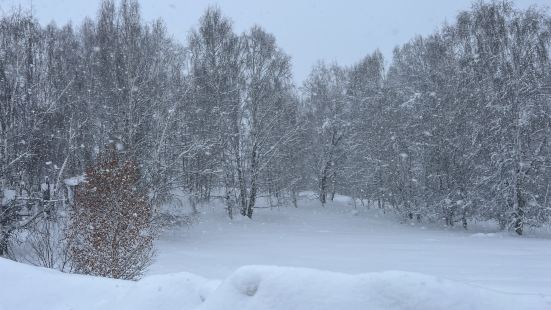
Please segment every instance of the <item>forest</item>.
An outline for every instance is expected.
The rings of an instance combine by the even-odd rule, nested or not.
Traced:
[[[254,218],[259,198],[267,198],[272,206],[301,207],[297,199],[300,192],[315,191],[321,209],[338,194],[353,197],[359,208],[377,208],[396,215],[403,223],[416,222],[468,227],[474,221],[493,221],[502,229],[521,235],[528,229],[551,225],[551,14],[538,8],[519,10],[510,2],[477,2],[429,36],[419,36],[395,48],[392,59],[385,60],[381,51],[369,51],[351,67],[319,60],[306,80],[298,84],[292,76],[292,58],[279,47],[275,37],[259,25],[237,34],[219,7],[208,8],[188,37],[176,39],[168,33],[162,20],[143,21],[137,0],[101,1],[97,15],[78,25],[42,25],[23,9],[0,17],[0,255],[18,260],[17,248],[31,246],[34,262],[43,266],[120,278],[136,278],[143,266],[139,265],[151,252],[158,219],[157,207],[170,201],[174,190],[186,192],[194,209],[215,200],[223,202],[229,220],[238,216]],[[105,265],[91,265],[90,249],[111,248],[107,240],[123,230],[120,246],[142,251],[138,258],[126,252],[121,256],[136,260],[137,270],[105,269]],[[124,213],[114,209],[98,212],[96,205],[123,205]],[[98,226],[116,233],[101,238]]]

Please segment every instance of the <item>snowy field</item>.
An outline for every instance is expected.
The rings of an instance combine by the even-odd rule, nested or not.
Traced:
[[[508,292],[551,295],[551,239],[532,236],[518,237],[509,233],[496,233],[489,230],[464,231],[459,227],[453,231],[443,231],[441,227],[412,226],[398,223],[396,219],[381,214],[376,210],[368,210],[360,205],[355,209],[349,197],[337,197],[335,202],[322,209],[316,200],[303,197],[297,209],[291,207],[268,209],[257,209],[252,220],[244,219],[229,221],[220,206],[204,209],[200,222],[185,230],[177,230],[166,233],[157,244],[158,257],[148,273],[159,274],[186,271],[210,278],[224,278],[243,265],[266,265],[304,267],[353,274],[394,270],[416,272]]]
[[[158,257],[143,280],[134,282],[64,274],[0,259],[0,310],[67,309],[258,309],[353,309],[420,309],[551,309],[551,239],[533,236],[517,237],[506,233],[450,231],[443,231],[439,228],[399,224],[392,217],[359,206],[356,210],[348,197],[339,197],[335,202],[322,209],[315,200],[303,198],[298,209],[290,207],[257,209],[253,220],[242,218],[229,221],[220,206],[202,207],[200,221],[188,228],[176,228],[165,232],[157,243]],[[33,291],[33,298],[22,299],[29,291]]]

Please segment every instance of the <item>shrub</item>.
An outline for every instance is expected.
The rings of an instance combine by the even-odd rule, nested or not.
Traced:
[[[153,231],[152,227],[153,209],[147,198],[147,190],[139,185],[140,174],[136,161],[128,160],[120,164],[117,153],[113,148],[106,151],[99,156],[96,164],[88,168],[86,172],[86,181],[76,189],[75,202],[71,207],[69,228],[67,232],[70,240],[70,254],[74,270],[79,273],[122,279],[138,279],[151,262],[153,254]]]

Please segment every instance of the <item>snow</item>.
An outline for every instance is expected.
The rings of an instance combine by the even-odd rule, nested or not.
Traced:
[[[195,225],[167,230],[157,242],[159,255],[144,279],[135,282],[68,274],[0,259],[0,310],[69,309],[168,309],[193,310],[240,309],[284,310],[293,309],[346,310],[383,309],[399,310],[464,309],[480,310],[505,309],[551,309],[551,240],[537,236],[519,237],[487,229],[467,231],[457,230],[442,231],[439,227],[427,225],[404,225],[376,209],[367,209],[357,202],[357,209],[349,198],[340,196],[323,208],[310,196],[300,198],[299,208],[288,207],[256,209],[253,219],[239,217],[232,221],[228,220],[220,202],[201,207],[201,216]]]
[[[68,186],[76,186],[85,181],[85,175],[81,175],[79,176],[75,176],[70,178],[64,179],[64,184]]]
[[[122,309],[136,310],[145,309],[183,309],[212,310],[235,309],[246,310],[251,309],[274,310],[307,309],[332,310],[337,309],[359,310],[368,309],[420,310],[441,309],[501,310],[514,309],[550,309],[551,298],[537,295],[511,295],[419,274],[394,271],[357,275],[349,275],[309,269],[266,266],[248,266],[240,268],[222,282],[208,280],[186,273],[150,276],[135,282],[61,273],[0,259],[0,277],[3,283],[10,283],[0,289],[0,309],[32,310],[37,309]],[[32,298],[25,298],[28,294],[32,294]]]
[[[323,310],[346,309],[351,310],[358,309],[383,310],[418,309],[422,310],[439,309],[545,309],[551,306],[551,300],[532,296],[513,296],[443,280],[420,274],[392,271],[388,272],[357,275],[348,275],[308,269],[250,266],[239,269],[220,285],[199,309],[205,310],[228,309],[252,310],[257,309],[269,310],[288,309],[316,309]]]
[[[298,208],[289,207],[256,209],[252,221],[242,217],[229,221],[221,204],[202,207],[202,217],[189,228],[174,229],[165,233],[157,242],[157,261],[150,267],[149,274],[160,274],[185,271],[211,278],[223,279],[240,267],[246,265],[268,265],[310,268],[352,274],[398,270],[420,273],[491,289],[517,293],[540,294],[551,295],[551,241],[548,236],[540,237],[534,233],[521,237],[484,227],[473,227],[465,232],[460,226],[452,230],[445,230],[440,226],[432,226],[425,223],[410,225],[399,224],[399,220],[374,208],[368,209],[358,202],[356,210],[348,197],[337,196],[335,201],[324,208],[312,197],[301,197]]]
[[[148,277],[136,282],[62,273],[57,271],[17,263],[0,258],[0,281],[1,285],[0,294],[0,309],[5,310],[34,310],[38,309],[59,310],[77,309],[81,310],[102,309],[156,309],[160,310],[179,309],[192,309],[200,304],[202,294],[206,296],[209,288],[209,281],[191,274],[183,273]]]
[[[11,201],[15,199],[16,195],[16,190],[4,189],[2,190],[2,194],[0,197],[2,197],[2,199],[0,201],[0,206],[4,206],[9,204]]]

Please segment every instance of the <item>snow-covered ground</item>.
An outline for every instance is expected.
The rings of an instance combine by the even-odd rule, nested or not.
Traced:
[[[0,309],[27,310],[45,309],[54,310],[98,310],[102,309],[133,310],[224,310],[229,309],[252,310],[300,310],[305,309],[328,310],[340,309],[355,310],[464,310],[509,310],[527,309],[544,310],[551,308],[551,296],[506,294],[420,274],[395,271],[391,272],[351,275],[308,269],[265,266],[250,266],[239,268],[222,282],[209,280],[187,273],[150,276],[136,282],[67,274],[13,262],[0,258]]]
[[[354,209],[349,198],[339,197],[335,202],[322,209],[314,200],[303,199],[298,209],[287,207],[257,210],[253,220],[241,218],[229,222],[219,204],[203,207],[199,222],[191,227],[167,230],[158,242],[158,257],[143,280],[134,282],[66,274],[0,259],[0,310],[69,309],[175,309],[184,310],[233,309],[250,310],[317,309],[323,310],[406,309],[485,309],[551,309],[551,239],[514,236],[506,233],[447,231],[429,227],[404,225],[376,210]]]
[[[353,274],[394,270],[422,273],[478,286],[507,292],[551,295],[551,239],[527,236],[521,237],[506,233],[455,230],[443,231],[441,227],[412,226],[398,223],[396,219],[381,214],[376,210],[367,210],[359,205],[356,210],[349,198],[340,196],[323,210],[315,199],[302,198],[298,209],[290,207],[256,210],[252,221],[245,218],[229,221],[220,206],[201,209],[204,213],[199,222],[189,228],[167,232],[158,242],[158,257],[148,273],[157,274],[185,271],[211,278],[224,278],[243,265],[266,265],[304,267]]]

